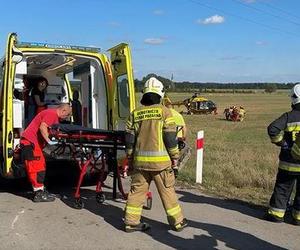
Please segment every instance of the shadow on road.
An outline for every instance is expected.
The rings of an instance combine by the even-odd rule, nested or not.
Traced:
[[[235,249],[285,249],[280,247],[279,247],[250,234],[238,230],[223,226],[195,221],[189,221],[189,227],[192,228],[201,230],[198,234],[194,234],[193,238],[185,238],[181,237],[181,233],[177,233],[170,230],[169,225],[162,222],[153,220],[149,218],[143,217],[142,220],[149,223],[153,228],[146,234],[153,239],[167,246],[177,249],[218,249],[218,241],[223,242],[227,247]],[[96,203],[95,192],[84,188],[81,193],[85,204],[84,209],[85,209],[101,217],[109,224],[119,231],[123,231],[124,226],[123,221],[124,212],[122,208],[107,203],[101,204]],[[72,198],[68,199],[61,199],[66,204],[72,207]],[[105,192],[106,197],[111,197],[111,193]],[[164,210],[159,212],[164,213]],[[188,228],[184,230],[190,230]]]
[[[249,216],[257,218],[262,218],[265,211],[266,207],[239,200],[235,199],[225,199],[200,195],[185,191],[181,190],[177,190],[176,193],[182,195],[179,199],[180,201],[188,203],[207,204],[219,207],[230,210],[236,211]]]
[[[234,229],[216,224],[204,223],[196,221],[189,221],[189,227],[196,230],[192,238],[183,238],[180,233],[170,231],[168,225],[162,222],[154,220],[150,218],[144,218],[142,219],[152,225],[152,230],[147,234],[153,239],[167,246],[177,249],[215,249],[219,248],[217,240],[223,242],[227,247],[235,249],[284,249],[256,237],[250,234]],[[124,226],[123,222],[124,210],[117,205],[113,205],[106,202],[100,204],[96,202],[95,191],[89,189],[81,188],[81,195],[85,204],[84,209],[102,218],[109,224],[119,231],[123,231]],[[225,200],[223,199],[198,195],[178,189],[177,193],[182,195],[179,199],[183,202],[191,203],[208,204],[235,211],[255,217],[259,217],[263,212],[263,207],[258,206],[253,208],[244,206],[245,204],[249,206],[248,203],[243,204],[239,201]],[[69,173],[78,173],[78,171],[74,171],[70,169],[60,170],[60,166],[56,166],[58,170],[63,171],[59,174],[51,175],[52,170],[48,171],[47,183],[50,191],[55,193],[68,206],[73,207],[73,188],[77,180],[77,176]],[[19,180],[0,182],[0,192],[8,192],[22,197],[29,198],[31,193],[31,188],[27,180]],[[105,192],[107,199],[111,199],[113,193],[109,192]],[[161,214],[165,211],[159,211]]]
[[[78,168],[76,165],[60,161],[55,164],[51,164],[51,166],[47,167],[46,174],[45,183],[45,187],[51,192],[57,193],[61,189],[66,187],[71,188],[75,186],[78,178],[79,173]],[[13,179],[6,179],[0,176],[0,193],[3,192],[11,193],[17,196],[23,197],[28,199],[32,199],[33,193],[32,188],[27,178]]]

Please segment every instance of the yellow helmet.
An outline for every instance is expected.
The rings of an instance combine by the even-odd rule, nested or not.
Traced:
[[[163,98],[164,96],[164,92],[165,92],[163,84],[159,80],[154,77],[152,77],[146,81],[142,92],[144,94],[149,93],[153,93],[157,94]]]

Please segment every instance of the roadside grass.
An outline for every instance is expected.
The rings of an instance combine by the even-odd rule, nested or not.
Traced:
[[[193,185],[195,181],[196,153],[195,146],[197,131],[204,130],[204,159],[203,182],[200,187],[208,192],[230,198],[243,200],[255,204],[266,205],[272,192],[277,170],[279,148],[270,143],[267,133],[267,126],[284,112],[290,110],[290,105],[287,91],[282,91],[277,93],[267,94],[262,92],[258,92],[254,94],[239,94],[229,93],[202,95],[217,103],[218,109],[218,115],[183,115],[188,127],[188,142],[192,149],[192,156],[180,173],[179,177],[179,181]],[[246,109],[246,119],[242,122],[236,122],[226,121],[222,111],[231,105],[242,106]],[[168,94],[172,101],[178,101],[190,97],[193,93],[170,93]],[[176,108],[179,111],[186,109],[182,107]]]

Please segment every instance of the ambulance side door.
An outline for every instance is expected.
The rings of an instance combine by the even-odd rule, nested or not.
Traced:
[[[111,58],[113,82],[113,87],[112,110],[112,115],[113,129],[120,130],[124,130],[125,128],[126,120],[130,113],[135,107],[135,94],[134,85],[133,70],[131,60],[131,53],[128,44],[122,43],[110,49],[109,50]]]
[[[3,175],[7,175],[10,171],[12,161],[13,157],[13,86],[15,74],[16,63],[19,62],[22,55],[15,47],[17,40],[17,35],[14,33],[10,33],[8,36],[6,48],[5,58],[2,65],[3,75],[2,81],[1,96],[1,133],[1,152],[2,156],[1,171]]]

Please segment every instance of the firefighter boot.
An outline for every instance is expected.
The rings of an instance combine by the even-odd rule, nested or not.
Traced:
[[[300,219],[299,212],[294,210],[292,212],[292,224],[298,226],[300,226]]]
[[[184,228],[188,226],[188,223],[186,219],[184,218],[181,222],[177,224],[172,227],[172,230],[179,232],[183,230]]]
[[[137,225],[133,226],[129,225],[125,225],[125,232],[130,232],[141,231],[143,232],[148,230],[152,228],[151,227],[148,223],[144,223],[142,222]]]
[[[274,215],[271,215],[271,214],[267,212],[267,214],[266,212],[263,218],[268,221],[278,223],[280,223],[284,221],[284,218],[283,217],[279,217]]]
[[[55,197],[48,193],[47,191],[43,190],[39,190],[34,192],[33,202],[51,202],[55,200]]]
[[[300,220],[297,220],[297,219],[293,217],[292,220],[292,224],[298,226],[300,226]]]

